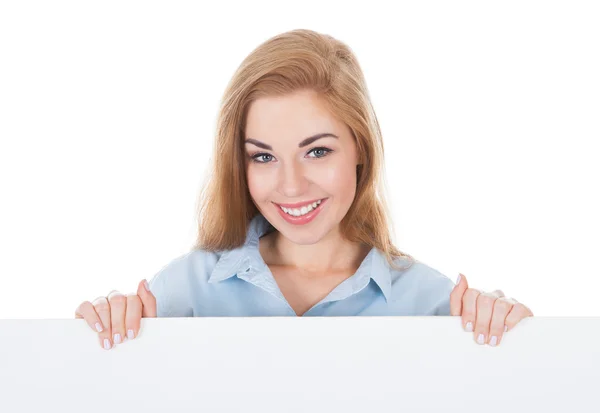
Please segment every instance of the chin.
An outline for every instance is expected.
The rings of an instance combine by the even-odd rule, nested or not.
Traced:
[[[281,217],[277,216],[273,218],[268,218],[271,223],[276,223],[274,226],[280,234],[284,236],[289,241],[298,245],[313,245],[324,239],[334,226],[329,224],[325,225],[321,223],[316,223],[305,225],[293,225],[283,221]]]
[[[297,230],[295,231],[291,231],[291,233],[287,233],[290,231],[279,231],[283,236],[291,242],[298,245],[312,245],[318,243],[324,236],[324,234],[312,232],[306,234],[302,234]]]

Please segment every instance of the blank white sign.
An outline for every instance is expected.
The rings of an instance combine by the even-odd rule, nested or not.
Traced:
[[[599,412],[597,393],[600,386],[600,318],[527,318],[505,335],[500,346],[478,345],[470,333],[463,331],[457,317],[258,317],[254,318],[171,318],[143,319],[139,337],[107,350],[101,348],[97,336],[83,320],[0,320],[0,412],[7,412],[229,412],[474,412],[478,413],[553,411]]]

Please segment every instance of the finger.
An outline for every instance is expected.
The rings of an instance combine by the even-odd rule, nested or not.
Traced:
[[[114,290],[109,293],[108,298],[111,311],[111,323],[113,342],[115,344],[121,344],[125,335],[125,318],[127,299],[121,292]]]
[[[113,345],[111,333],[111,312],[109,303],[106,297],[102,296],[95,299],[92,303],[104,327],[103,331],[99,333],[100,344],[103,348],[107,350],[111,349]]]
[[[91,328],[96,332],[101,332],[103,329],[102,322],[99,316],[96,312],[92,303],[88,301],[85,301],[79,305],[75,311],[75,318],[84,319]]]
[[[139,332],[142,315],[142,309],[143,305],[138,295],[134,293],[127,294],[127,306],[125,322],[126,327],[127,331],[127,339],[133,339],[138,336]]]
[[[514,304],[511,310],[507,316],[505,322],[507,327],[507,331],[509,331],[519,322],[523,319],[528,317],[532,317],[534,315],[529,308],[521,303],[517,302],[518,303]]]
[[[455,286],[450,295],[450,314],[453,316],[457,316],[461,315],[462,309],[462,300],[464,293],[468,288],[468,282],[465,276],[459,273],[459,278],[458,282]]]
[[[156,299],[146,286],[148,281],[142,280],[138,285],[137,293],[141,300],[142,304],[142,317],[157,317],[156,303]]]
[[[475,325],[474,337],[477,343],[482,345],[488,342],[491,320],[495,302],[498,298],[498,294],[496,292],[488,293],[490,292],[485,292],[478,295],[476,305],[477,309]]]
[[[464,329],[469,332],[473,332],[476,319],[477,302],[477,298],[482,292],[479,290],[470,288],[465,291],[462,300],[462,317],[461,321]]]
[[[495,346],[499,345],[504,334],[505,320],[516,301],[506,297],[500,297],[495,301],[490,326],[489,340],[488,342],[491,346]]]

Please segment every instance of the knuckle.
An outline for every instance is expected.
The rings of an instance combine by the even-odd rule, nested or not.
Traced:
[[[103,301],[107,301],[107,297],[105,296],[98,296],[97,298],[92,301],[92,304],[96,305],[95,304],[95,303]]]
[[[125,296],[121,294],[116,294],[111,296],[110,295],[109,301],[111,305],[123,305],[125,304],[127,300]]]
[[[84,301],[77,307],[75,311],[75,315],[81,315],[83,318],[85,312],[90,308],[91,304],[89,301]]]
[[[136,294],[127,295],[126,299],[127,303],[127,304],[134,303],[141,303],[141,301],[140,297]]]
[[[508,312],[513,305],[508,301],[502,298],[499,298],[495,303],[495,308],[500,311],[503,312]]]
[[[513,305],[517,304],[519,302],[513,298],[507,298],[507,301]]]
[[[463,295],[465,296],[469,296],[474,294],[477,292],[472,288],[468,288],[464,293]]]
[[[493,303],[493,302],[498,299],[494,296],[488,293],[484,293],[478,296],[478,303],[486,305],[489,304]]]
[[[110,310],[110,306],[108,302],[106,301],[98,301],[94,306],[98,312],[105,312]]]
[[[527,307],[521,303],[516,303],[513,308],[514,308],[515,311],[522,314],[522,313],[526,313],[529,311]]]
[[[477,298],[481,293],[480,291],[475,289],[470,288],[466,290],[463,296],[464,298],[464,300],[471,300]]]
[[[99,305],[105,304],[108,305],[108,302],[107,297],[103,296],[101,296],[92,301],[92,305],[97,308],[98,304]]]

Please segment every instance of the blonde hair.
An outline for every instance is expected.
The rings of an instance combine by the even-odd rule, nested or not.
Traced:
[[[246,178],[244,145],[246,118],[250,104],[260,97],[285,95],[304,89],[314,90],[322,97],[327,108],[351,129],[359,154],[356,195],[351,207],[340,223],[340,232],[346,239],[375,247],[384,253],[390,266],[399,270],[394,258],[408,258],[412,265],[416,259],[394,247],[390,234],[391,221],[384,195],[384,148],[379,124],[369,98],[364,76],[356,58],[349,47],[331,36],[306,29],[297,29],[274,36],[261,44],[244,59],[229,82],[221,102],[210,168],[199,196],[197,241],[193,248],[216,251],[238,248],[244,244],[249,223],[259,212],[250,195]]]

